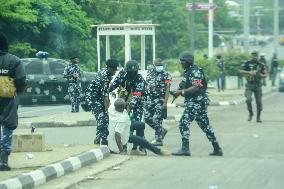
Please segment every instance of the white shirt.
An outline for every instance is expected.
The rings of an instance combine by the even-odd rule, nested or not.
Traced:
[[[108,139],[108,146],[110,150],[115,152],[119,153],[119,151],[115,138],[115,132],[116,132],[120,133],[122,145],[124,145],[128,143],[130,132],[130,124],[131,124],[129,116],[127,113],[127,111],[125,109],[123,112],[119,112],[115,110],[113,104],[109,109],[109,124],[108,128],[109,132]]]

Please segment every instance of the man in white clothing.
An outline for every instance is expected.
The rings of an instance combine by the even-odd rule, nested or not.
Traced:
[[[156,154],[161,155],[170,155],[170,153],[166,150],[161,148],[161,149],[154,146],[146,140],[143,138],[135,135],[131,135],[130,132],[130,127],[135,127],[135,124],[140,124],[136,122],[135,121],[134,125],[131,125],[130,119],[126,110],[125,109],[126,104],[124,100],[125,99],[119,98],[114,102],[114,108],[113,106],[110,108],[109,115],[110,120],[109,125],[108,146],[112,152],[118,153],[121,154],[127,154],[127,150],[126,146],[128,142],[131,143],[136,144],[151,151]]]

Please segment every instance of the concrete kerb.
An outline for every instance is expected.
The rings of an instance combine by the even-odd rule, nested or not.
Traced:
[[[98,149],[93,149],[78,155],[59,162],[44,167],[31,172],[22,174],[19,176],[0,182],[0,189],[15,189],[34,188],[34,187],[45,183],[49,181],[67,174],[103,159],[111,154],[107,146],[103,146]]]

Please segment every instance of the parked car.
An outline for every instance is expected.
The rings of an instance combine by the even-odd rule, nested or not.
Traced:
[[[27,87],[24,93],[20,95],[20,104],[25,105],[42,104],[46,104],[65,103],[69,102],[69,98],[68,94],[67,89],[68,88],[66,79],[63,76],[63,72],[65,67],[68,62],[64,60],[60,59],[50,58],[44,59],[46,58],[25,58],[21,59],[25,68],[27,76]],[[95,74],[87,72],[82,72],[82,92],[91,81]]]
[[[280,72],[279,79],[279,91],[281,92],[282,91],[283,93],[284,89],[284,68],[283,66]]]

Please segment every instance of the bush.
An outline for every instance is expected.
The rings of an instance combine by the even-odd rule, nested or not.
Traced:
[[[239,71],[242,63],[243,63],[247,60],[249,60],[249,54],[245,53],[233,52],[227,52],[229,53],[224,53],[220,56],[222,56],[225,63],[225,71],[226,75],[234,76],[238,76],[239,75]]]
[[[35,56],[36,50],[37,49],[32,48],[30,43],[21,43],[17,42],[19,43],[12,43],[9,47],[9,52],[13,54],[14,54],[20,58],[33,57]]]
[[[202,56],[197,55],[196,57],[195,55],[195,64],[196,64],[203,69],[207,79],[210,80],[215,80],[218,76],[218,68],[214,61],[215,60],[208,60],[210,59],[204,60]],[[178,59],[168,59],[164,60],[167,70],[172,73],[179,72],[181,76],[183,72],[183,71]]]

